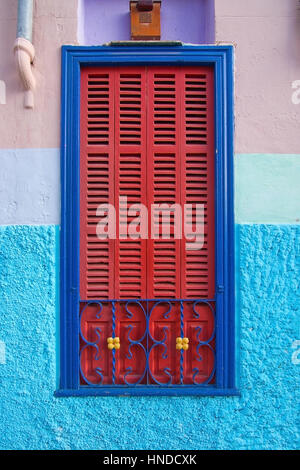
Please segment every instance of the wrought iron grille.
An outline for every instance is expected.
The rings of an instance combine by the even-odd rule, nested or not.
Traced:
[[[91,386],[120,385],[129,386],[148,385],[167,386],[188,384],[196,386],[215,385],[215,299],[120,299],[118,300],[89,300],[80,302],[80,383],[82,387]]]

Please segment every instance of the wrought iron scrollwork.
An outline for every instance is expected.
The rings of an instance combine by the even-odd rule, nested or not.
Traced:
[[[102,332],[100,327],[95,327],[95,333],[97,337],[97,341],[89,341],[84,335],[82,331],[82,319],[89,305],[98,305],[99,309],[95,315],[95,317],[98,321],[101,317],[103,308],[102,302],[98,301],[94,301],[92,302],[87,302],[83,309],[81,313],[79,322],[80,326],[79,330],[81,339],[84,344],[80,351],[80,355],[79,362],[80,373],[84,380],[87,384],[92,386],[97,385],[102,385],[103,381],[103,370],[99,367],[95,367],[95,374],[100,377],[100,381],[95,383],[88,380],[83,370],[82,365],[82,358],[84,351],[90,348],[94,348],[95,350],[94,360],[99,360],[101,356],[100,349],[101,334]]]
[[[155,348],[162,347],[161,356],[162,359],[168,359],[168,351],[166,343],[167,338],[167,334],[169,329],[166,325],[162,330],[163,334],[163,338],[161,340],[155,339],[152,335],[150,331],[150,325],[151,317],[155,310],[159,305],[168,305],[168,309],[163,315],[163,319],[169,319],[172,308],[172,302],[168,300],[160,300],[155,302],[150,311],[148,316],[147,327],[149,337],[152,343],[153,343],[149,349],[148,359]],[[153,372],[150,367],[149,359],[148,360],[148,371],[150,376],[154,382],[158,385],[170,385],[172,382],[172,377],[170,368],[166,367],[163,370],[163,372],[169,380],[166,382],[160,382],[155,376]]]
[[[120,384],[120,378],[116,378],[116,363],[117,359],[115,349],[120,349],[120,340],[116,336],[117,316],[121,310],[123,315],[128,319],[125,338],[123,332],[121,349],[127,360],[132,361],[133,365],[127,365],[122,377],[124,386],[137,386],[144,383],[160,386],[185,385],[184,354],[189,348],[194,352],[193,361],[203,362],[203,348],[208,348],[213,357],[213,366],[205,381],[200,381],[200,367],[193,367],[189,383],[195,386],[208,385],[213,380],[215,373],[215,300],[198,299],[194,300],[170,299],[120,299],[116,300],[96,300],[82,301],[83,306],[80,315],[80,335],[81,343],[79,364],[81,377],[86,385],[93,386],[103,386],[103,368],[94,365],[93,372],[96,380],[92,383],[82,366],[82,358],[87,349],[94,350],[92,354],[93,363],[103,358],[100,344],[107,343],[102,330],[96,321],[102,319],[104,305],[111,310],[111,327],[112,337],[108,338],[112,345],[109,349],[111,360],[111,384]],[[173,351],[167,350],[172,346],[170,326],[166,325],[161,327],[159,338],[153,333],[152,319],[156,313],[163,323],[167,320],[178,322],[177,336],[180,330],[180,337],[174,340],[174,347],[175,353],[180,354],[177,372],[177,381],[170,367],[161,367],[158,377],[152,366],[151,356],[156,350],[160,360],[167,360]],[[201,339],[203,328],[200,324],[194,327],[195,335],[192,340],[184,337],[186,308],[186,304],[189,304],[189,319],[203,321],[197,307],[207,306],[211,316],[211,328],[209,338]],[[92,331],[92,338],[87,337],[86,331],[83,327],[83,321],[87,308],[92,305],[97,308],[92,318],[97,324]],[[134,322],[138,311],[142,320],[139,325],[146,323],[137,339],[134,335],[135,327]],[[133,367],[137,360],[141,363],[142,356],[145,364],[137,379]],[[118,348],[113,346],[118,339]],[[181,347],[177,346],[180,339]],[[108,353],[106,344],[106,354]]]
[[[128,349],[127,356],[126,354],[127,359],[132,360],[133,358],[132,348],[135,346],[141,348],[145,356],[145,368],[143,373],[139,380],[133,383],[128,381],[127,379],[133,371],[133,369],[131,366],[127,367],[123,378],[126,385],[137,385],[142,382],[147,372],[148,356],[145,346],[142,344],[145,339],[147,334],[147,327],[146,328],[144,333],[140,339],[134,340],[130,335],[134,328],[130,323],[127,327],[127,339],[129,344]],[[147,316],[147,315],[142,303],[136,300],[130,300],[125,303],[126,314],[129,319],[133,317],[133,313],[129,309],[130,304],[138,305],[141,309],[145,317],[145,322],[147,326]]]
[[[209,376],[205,381],[200,384],[204,385],[209,384],[213,377],[215,373],[215,353],[214,349],[211,344],[215,337],[215,329],[216,331],[215,322],[215,312],[213,307],[210,302],[203,300],[199,300],[194,302],[193,307],[193,314],[195,318],[200,319],[200,315],[196,309],[197,305],[204,304],[208,306],[213,317],[213,330],[211,336],[207,340],[203,341],[200,340],[200,336],[202,331],[202,327],[198,326],[195,328],[196,332],[197,345],[196,348],[196,360],[200,363],[203,359],[200,352],[201,348],[207,347],[212,352],[214,359],[213,364],[214,364],[211,372]],[[193,376],[193,385],[199,385],[196,380],[196,378],[200,373],[200,369],[196,367],[192,369],[194,373]]]

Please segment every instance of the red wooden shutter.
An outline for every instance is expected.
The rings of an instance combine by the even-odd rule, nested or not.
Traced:
[[[214,226],[214,115],[214,84],[213,69],[208,67],[195,68],[192,67],[181,69],[182,110],[181,115],[181,173],[182,177],[181,184],[181,198],[182,204],[203,204],[204,220],[204,233],[203,246],[192,250],[187,249],[186,241],[184,239],[181,245],[181,257],[183,265],[182,274],[182,287],[181,292],[182,298],[213,298],[215,289],[214,282],[214,261],[215,257]],[[195,211],[189,212],[189,220],[195,221]],[[194,248],[198,247],[195,243]]]
[[[146,106],[145,99],[146,95],[145,68],[120,68],[115,73],[115,124],[116,128],[115,137],[115,198],[117,215],[121,209],[121,223],[125,225],[125,209],[119,206],[119,197],[127,197],[127,204],[130,206],[134,204],[142,204],[147,205],[146,194]],[[125,299],[132,298],[146,298],[146,240],[138,239],[120,239],[117,229],[117,239],[115,245],[115,277],[116,281],[115,298]],[[127,227],[137,216],[132,215],[127,218]]]
[[[146,194],[146,143],[145,69],[122,68],[122,70],[106,69],[84,69],[82,73],[81,100],[81,147],[80,170],[81,179],[80,208],[80,298],[85,299],[146,298],[146,240],[119,239],[117,223],[116,240],[99,240],[96,233],[96,227],[101,219],[96,213],[99,204],[113,204],[116,210],[116,222],[121,209],[121,219],[125,214],[119,206],[119,197],[126,196],[129,204],[143,204],[147,207]],[[127,219],[128,224],[136,217],[132,216]]]
[[[147,152],[148,170],[148,205],[157,203],[180,204],[183,217],[185,204],[193,205],[193,210],[188,209],[186,214],[195,229],[196,215],[195,203],[203,206],[197,210],[204,216],[203,237],[189,249],[186,238],[177,239],[174,230],[174,216],[171,215],[171,237],[168,241],[161,238],[148,240],[148,298],[182,299],[213,298],[214,294],[214,160],[214,93],[213,70],[208,67],[176,67],[172,68],[152,67],[148,72],[147,128],[148,132]],[[193,383],[194,370],[198,367],[197,382],[205,381],[211,373],[214,360],[212,351],[208,347],[203,349],[204,360],[200,361],[197,351],[198,340],[205,341],[213,334],[214,318],[209,306],[198,303],[195,314],[192,303],[184,302],[184,336],[192,340],[189,349],[184,356],[184,383]],[[164,303],[155,308],[151,318],[150,331],[152,337],[160,340],[166,335],[165,344],[168,350],[174,352],[162,360],[162,348],[154,348],[150,358],[150,366],[161,383],[166,383],[169,373],[176,384],[179,380],[179,366],[180,354],[174,351],[174,345],[180,334],[180,304],[175,303],[172,308],[172,314],[165,319],[164,315],[169,307]],[[161,222],[157,215],[156,221]]]
[[[99,218],[96,213],[99,204],[114,204],[114,75],[111,69],[97,68],[95,69],[83,69],[81,77],[81,115],[80,158],[80,299],[108,299],[114,296],[114,269],[111,260],[114,248],[114,240],[101,240],[97,237],[96,229]]]
[[[214,362],[213,348],[214,316],[210,305],[203,303],[193,304],[192,299],[212,299],[215,295],[214,184],[214,84],[213,69],[206,67],[136,67],[104,68],[84,68],[81,77],[80,230],[80,297],[82,301],[103,300],[102,308],[97,303],[81,305],[81,366],[83,383],[169,383],[202,383],[211,376]],[[158,226],[151,227],[151,204],[178,204],[184,216],[184,204],[201,204],[205,219],[203,238],[192,250],[187,245],[188,240],[177,238],[175,231],[175,214],[171,214],[171,231],[169,239],[164,239],[161,232],[153,239],[150,232]],[[119,198],[125,196],[128,204],[144,204],[148,209],[148,239],[124,239],[119,232],[119,214],[121,227],[126,229],[139,213],[129,215],[126,223],[124,208],[119,206]],[[116,210],[116,239],[99,240],[96,229],[100,219],[96,208],[101,204],[112,204]],[[150,352],[148,374],[142,378],[146,365],[146,359],[142,346],[131,343],[142,338],[146,329],[146,316],[151,314],[148,337],[141,342]],[[176,338],[183,335],[190,339],[190,345],[183,357],[175,348]],[[107,338],[112,335],[120,337],[121,349],[113,353],[107,349]],[[135,303],[126,304],[125,299],[169,299],[170,303],[162,302],[155,306],[155,301],[140,306]],[[104,301],[111,299],[120,299],[114,306],[114,322],[112,318],[112,304]],[[195,208],[187,213],[188,219],[195,223]],[[155,223],[162,222],[161,212],[154,211]],[[98,344],[97,354],[92,343]],[[174,299],[186,299],[181,304]],[[211,344],[199,347],[208,340]],[[155,344],[164,340],[164,345]],[[165,347],[169,354],[162,353]]]
[[[213,104],[213,70],[207,67],[197,68],[148,68],[146,93],[146,70],[140,67],[116,70],[110,69],[84,69],[82,73],[81,104],[82,113],[81,126],[81,170],[80,230],[81,234],[80,293],[82,299],[113,298],[212,298],[214,294],[214,165]],[[99,220],[95,212],[100,203],[115,204],[118,222],[119,196],[128,196],[128,205],[141,203],[149,208],[149,232],[151,227],[151,204],[203,204],[205,221],[204,244],[200,250],[187,250],[185,239],[179,240],[175,238],[173,222],[170,240],[157,239],[139,240],[121,240],[117,231],[117,240],[99,240],[96,235],[96,227]],[[147,98],[147,135],[146,130],[146,94]],[[127,219],[128,225],[136,216],[132,216]],[[115,260],[115,269],[109,258]],[[191,216],[195,220],[195,210]],[[147,280],[145,275],[147,263]]]
[[[125,68],[119,69],[89,68],[82,71],[81,80],[81,138],[80,171],[81,188],[80,195],[80,296],[82,300],[97,299],[133,299],[146,297],[146,240],[121,239],[117,223],[116,239],[101,240],[97,237],[96,228],[101,218],[96,214],[99,204],[114,204],[118,223],[119,211],[122,225],[124,216],[124,209],[119,206],[119,197],[126,196],[129,205],[142,203],[146,206],[146,143],[145,68]],[[81,331],[85,339],[91,342],[97,341],[102,354],[95,354],[94,347],[90,346],[84,349],[81,360],[82,371],[85,378],[94,383],[111,383],[113,375],[111,353],[107,347],[107,338],[113,335],[112,314],[111,305],[103,303],[100,318],[95,322],[95,315],[99,310],[98,304],[85,305],[82,309]],[[128,317],[124,304],[115,304],[115,336],[119,336],[124,350],[128,347],[128,326],[133,323],[135,328],[131,335],[133,339],[139,339],[145,329],[145,317],[137,307],[131,305],[130,312],[132,317]],[[124,353],[116,363],[115,383],[124,383],[124,375],[131,364]],[[144,366],[142,360],[136,360],[136,370],[132,368],[129,380],[134,382]],[[130,224],[136,216],[129,216],[126,224]],[[132,354],[135,355],[137,347],[132,347]]]
[[[148,72],[148,100],[147,104],[148,116],[147,124],[148,134],[147,160],[148,164],[148,206],[159,203],[180,204],[184,215],[184,204],[193,205],[194,211],[187,211],[187,215],[194,225],[196,212],[195,204],[202,204],[205,223],[203,245],[196,249],[190,250],[186,247],[187,239],[176,240],[172,223],[170,240],[148,240],[148,277],[149,283],[148,298],[212,298],[214,294],[214,128],[214,92],[213,71],[210,67],[192,68],[150,68]],[[173,223],[174,216],[170,216]]]
[[[114,108],[114,71],[110,68],[88,68],[81,71],[81,117],[80,140],[80,296],[81,300],[100,299],[111,299],[114,295],[114,266],[112,261],[114,250],[114,239],[100,240],[96,232],[98,222],[97,209],[100,204],[114,204],[114,121],[115,117]],[[112,380],[112,365],[107,347],[107,337],[111,336],[111,309],[106,305],[101,309],[99,304],[91,304],[81,303],[81,357],[82,383],[99,384],[97,383],[109,384]],[[97,343],[97,349],[85,343]]]
[[[152,204],[166,204],[171,205],[180,204],[180,146],[179,123],[180,101],[178,73],[178,68],[149,68],[148,72],[147,121],[148,138],[147,145],[148,179],[148,191],[149,227],[151,227],[151,213],[150,209]],[[148,298],[180,298],[180,258],[178,254],[180,250],[180,240],[175,238],[174,227],[174,215],[171,214],[170,238],[163,240],[161,231],[157,233],[160,237],[156,239],[148,238],[148,269],[147,273],[148,283]],[[162,213],[156,209],[153,213],[155,218],[153,228],[156,232],[159,227],[163,229]]]
[[[174,205],[180,203],[180,136],[179,131],[180,109],[180,98],[178,69],[174,67],[165,68],[159,67],[154,67],[148,69],[147,122],[148,138],[147,142],[148,182],[148,206],[150,211],[151,205],[158,204]],[[167,213],[167,207],[165,213],[156,208],[153,212],[152,230],[157,238],[148,238],[148,298],[152,299],[159,298],[173,299],[180,298],[180,256],[180,239],[176,239],[174,229],[175,214],[169,213],[170,221],[170,239],[163,239],[162,232],[164,228],[163,214]],[[150,340],[150,348],[149,363],[151,374],[150,383],[168,383],[170,375],[174,382],[178,382],[179,366],[179,357],[174,350],[173,354],[164,354],[164,350],[171,351],[176,342],[176,337],[180,335],[180,325],[178,321],[178,304],[173,306],[173,313],[165,319],[165,315],[169,308],[169,304],[161,303],[153,309],[149,326],[151,337],[157,341],[161,341],[165,338],[164,345],[156,346]],[[149,214],[149,226],[151,226],[151,212]]]
[[[213,69],[209,67],[186,67],[181,70],[182,109],[181,114],[181,198],[182,204],[201,204],[199,211],[204,217],[203,237],[199,239],[199,244],[195,243],[192,251],[187,246],[186,240],[182,240],[181,247],[182,272],[181,283],[181,296],[185,299],[212,299],[215,295],[215,244],[214,177],[214,76]],[[199,303],[195,308],[193,303],[186,303],[184,307],[184,336],[189,338],[190,346],[184,355],[184,384],[203,383],[211,376],[214,365],[213,345],[198,347],[201,342],[206,342],[213,336],[214,328],[214,315],[211,307],[207,304]],[[196,210],[187,212],[189,219],[195,224]]]
[[[147,207],[146,190],[146,77],[145,68],[123,67],[115,71],[115,198],[117,215],[120,211],[120,222],[124,228],[128,228],[138,214],[128,215],[126,227],[125,208],[119,206],[119,197],[127,196],[127,205],[143,204]],[[146,298],[146,291],[147,279],[145,274],[146,270],[146,239],[122,239],[117,228],[117,238],[115,242],[115,299],[133,299]],[[140,307],[132,304],[126,310],[125,303],[116,304],[116,317],[117,323],[116,336],[120,337],[122,351],[116,353],[119,359],[116,364],[116,383],[124,384],[124,376],[129,383],[136,383],[141,376],[145,367],[145,357],[139,346],[132,346],[129,354],[129,333],[131,339],[136,340],[142,337],[146,328],[146,319]]]

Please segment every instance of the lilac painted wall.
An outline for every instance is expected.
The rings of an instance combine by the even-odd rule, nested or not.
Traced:
[[[205,0],[204,4],[205,8],[205,23],[204,27],[205,33],[205,40],[204,42],[208,44],[214,44],[215,42],[215,1],[213,0]]]
[[[162,40],[179,40],[186,43],[209,43],[214,42],[214,4],[213,0],[163,0],[161,12]],[[79,37],[80,43],[86,45],[97,45],[112,41],[130,40],[130,27],[129,0],[81,0],[79,26],[78,24]]]

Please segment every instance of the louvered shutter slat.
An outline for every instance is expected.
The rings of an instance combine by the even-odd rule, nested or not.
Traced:
[[[137,68],[127,68],[117,69],[115,76],[116,119],[115,148],[115,189],[116,211],[120,212],[119,197],[127,196],[127,205],[142,204],[147,205],[146,196],[146,149],[145,145],[146,137],[146,107],[145,98],[146,94],[145,69]],[[116,283],[115,296],[120,299],[141,298],[146,298],[146,240],[129,238],[123,240],[117,236],[116,244],[115,259],[116,272],[115,273]],[[120,224],[125,224],[125,212],[121,210]],[[127,216],[127,227],[134,220],[136,216]]]
[[[147,110],[147,123],[148,137],[147,141],[148,187],[149,227],[151,227],[151,205],[158,204],[167,204],[172,205],[180,203],[180,193],[178,189],[180,182],[179,147],[178,123],[179,119],[179,86],[176,69],[171,67],[166,70],[160,68],[150,67],[147,74],[148,93]],[[180,294],[180,276],[178,276],[180,260],[176,254],[180,247],[180,239],[175,239],[174,226],[174,215],[170,214],[170,240],[162,240],[162,227],[158,227],[163,221],[161,212],[156,210],[153,214],[155,218],[152,222],[152,232],[157,232],[157,239],[149,238],[148,243],[148,269],[147,273],[148,283],[148,298],[178,298]]]
[[[96,213],[99,204],[114,204],[114,100],[113,87],[114,79],[112,70],[103,68],[100,74],[99,69],[86,68],[82,71],[81,80],[81,118],[80,141],[80,295],[82,299],[112,298],[114,291],[114,272],[110,261],[114,248],[114,240],[101,240],[97,237],[96,230],[99,217]]]
[[[181,256],[183,265],[182,278],[182,290],[181,294],[183,298],[213,298],[215,293],[214,278],[214,253],[215,247],[214,236],[214,92],[213,69],[208,67],[194,68],[190,67],[181,70],[181,83],[182,101],[181,124],[182,131],[181,148],[182,204],[202,204],[199,212],[203,217],[204,224],[203,235],[199,241],[201,245],[193,244],[193,250],[188,249],[185,240],[181,247]],[[196,211],[194,205],[194,210],[187,212],[189,221],[196,222]]]

